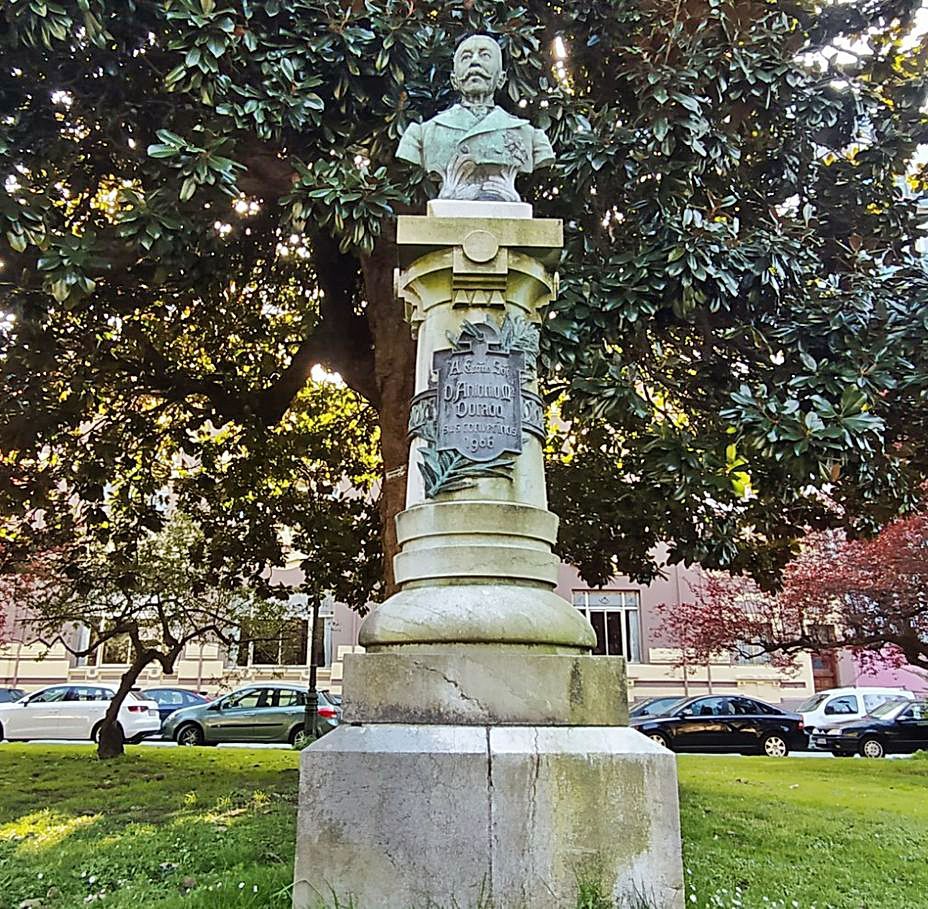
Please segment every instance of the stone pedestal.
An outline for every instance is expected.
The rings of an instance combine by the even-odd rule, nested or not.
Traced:
[[[493,727],[437,725],[367,725],[341,727],[304,752],[294,905],[302,908],[340,907],[383,909],[575,909],[580,885],[597,887],[621,909],[674,909],[683,905],[674,755],[626,727]]]
[[[573,606],[555,594],[557,517],[548,511],[543,466],[543,409],[536,380],[537,330],[543,308],[556,293],[561,222],[532,219],[530,205],[442,201],[424,217],[400,217],[397,235],[401,258],[396,287],[418,342],[416,396],[411,404],[407,507],[396,519],[400,551],[394,563],[399,590],[365,619],[359,639],[368,652],[347,657],[344,681],[344,725],[306,750],[302,759],[294,909],[349,906],[353,909],[548,909],[574,909],[580,886],[594,887],[626,909],[681,909],[683,897],[675,766],[673,755],[628,728],[624,660],[589,655],[596,640],[592,627]]]

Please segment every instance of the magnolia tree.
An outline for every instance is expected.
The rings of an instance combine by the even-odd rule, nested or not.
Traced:
[[[783,588],[775,595],[763,592],[751,580],[712,573],[693,589],[694,598],[678,607],[664,607],[663,634],[668,643],[702,662],[712,653],[740,650],[744,654],[771,653],[777,662],[789,661],[796,652],[851,649],[867,664],[917,668],[928,673],[928,516],[923,513],[892,523],[872,539],[847,540],[835,533],[814,535],[807,539],[799,555],[785,570]]]
[[[0,515],[16,517],[15,543],[26,547],[34,511],[63,527],[74,496],[86,505],[80,519],[109,543],[108,497],[158,488],[147,467],[164,455],[197,468],[177,479],[178,494],[231,561],[264,566],[278,559],[277,528],[296,523],[307,545],[333,550],[361,600],[372,573],[348,551],[375,556],[367,510],[327,506],[337,465],[376,427],[378,500],[386,556],[396,550],[392,518],[405,502],[408,415],[415,349],[393,290],[395,215],[420,211],[435,190],[421,170],[394,159],[397,140],[409,124],[449,106],[451,57],[457,39],[479,29],[499,39],[508,62],[501,102],[549,132],[558,163],[523,184],[537,215],[565,220],[562,290],[544,325],[541,362],[543,385],[569,427],[551,445],[552,506],[563,516],[562,551],[594,583],[620,570],[643,579],[653,576],[655,542],[667,542],[670,557],[774,580],[807,526],[872,529],[917,502],[928,437],[928,280],[916,243],[922,237],[927,41],[918,28],[919,0],[824,4],[797,0],[619,0],[566,4],[496,0],[25,0],[0,6]],[[356,395],[354,418],[325,427],[325,402],[307,397],[316,363],[336,372]],[[162,521],[152,495],[134,496],[135,534]],[[833,508],[811,492],[831,483]],[[393,583],[387,557],[382,593]]]

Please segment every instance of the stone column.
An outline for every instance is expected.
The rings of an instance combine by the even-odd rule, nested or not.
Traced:
[[[588,884],[633,909],[677,909],[683,902],[675,765],[673,755],[628,728],[624,660],[590,655],[596,635],[578,610],[554,593],[559,559],[552,552],[558,520],[547,508],[543,463],[544,427],[536,376],[538,326],[557,289],[556,263],[562,243],[561,222],[533,219],[528,204],[435,202],[426,216],[398,219],[401,264],[396,283],[418,343],[416,396],[411,405],[407,508],[396,518],[400,550],[394,564],[400,591],[372,611],[362,626],[360,640],[368,652],[345,657],[344,724],[303,754],[294,908],[349,905],[359,909],[409,909],[441,906],[551,909],[575,905],[579,884]]]

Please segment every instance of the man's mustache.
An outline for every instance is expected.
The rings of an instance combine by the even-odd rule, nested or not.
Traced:
[[[473,65],[467,69],[464,75],[464,78],[474,75],[480,75],[487,79],[491,78],[491,74],[480,65]]]

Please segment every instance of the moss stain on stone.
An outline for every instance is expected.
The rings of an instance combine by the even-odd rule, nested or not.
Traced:
[[[559,755],[550,759],[550,789],[546,797],[550,800],[555,841],[571,844],[560,860],[571,865],[558,870],[556,878],[573,877],[579,880],[586,879],[594,867],[601,880],[616,880],[647,850],[651,837],[644,764],[627,761],[617,767],[580,755]]]
[[[582,706],[584,698],[582,669],[579,661],[575,659],[572,664],[570,674],[569,693],[568,698],[571,708]]]

